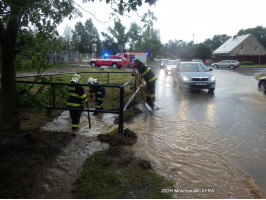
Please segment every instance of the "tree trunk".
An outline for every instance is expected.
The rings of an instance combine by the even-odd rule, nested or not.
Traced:
[[[2,52],[1,50],[1,92],[0,97],[1,95],[0,124],[0,129],[9,130],[17,130],[19,127],[19,120],[18,101],[16,87],[16,67],[15,69],[17,42],[16,44],[17,32],[17,24],[14,19],[12,24],[12,21],[2,36],[1,41]]]

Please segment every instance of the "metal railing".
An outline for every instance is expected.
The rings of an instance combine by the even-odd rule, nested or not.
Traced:
[[[97,112],[102,113],[107,113],[118,114],[119,116],[118,128],[118,132],[121,133],[123,132],[124,113],[130,104],[134,99],[134,103],[135,101],[135,97],[138,92],[140,89],[140,87],[137,88],[137,81],[135,77],[123,84],[116,83],[110,84],[110,74],[115,73],[133,73],[131,72],[78,72],[79,74],[84,73],[103,73],[107,74],[107,84],[95,85],[93,86],[98,87],[113,88],[117,88],[120,90],[119,95],[119,110],[97,110]],[[16,82],[18,83],[31,84],[36,84],[47,85],[51,86],[51,96],[49,100],[49,106],[45,106],[41,107],[51,111],[54,110],[78,110],[90,112],[95,112],[95,110],[93,109],[74,108],[60,107],[56,107],[56,99],[55,94],[56,86],[60,85],[67,86],[72,85],[69,83],[63,83],[43,82],[25,81],[21,81],[17,80]],[[125,87],[130,85],[134,85],[134,92],[126,103],[124,102],[125,100]],[[73,72],[71,73],[57,73],[40,75],[43,76],[51,76],[60,75],[73,74]],[[37,76],[31,75],[29,76],[18,76],[15,78],[30,78],[35,77]],[[89,85],[87,84],[79,84],[80,86],[84,86],[89,87]],[[32,106],[25,105],[21,105],[19,106],[26,107],[30,107]]]

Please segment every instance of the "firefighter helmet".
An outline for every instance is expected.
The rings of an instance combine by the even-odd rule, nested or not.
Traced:
[[[79,74],[74,74],[72,77],[71,82],[78,83],[79,82],[81,78]]]
[[[88,84],[92,84],[91,85],[95,84],[96,81],[97,83],[97,79],[93,79],[91,76],[88,80]]]

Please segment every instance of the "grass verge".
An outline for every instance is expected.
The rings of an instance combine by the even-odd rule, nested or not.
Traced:
[[[106,135],[99,135],[99,140],[102,141],[107,142],[112,146],[107,150],[96,153],[85,161],[83,166],[83,170],[75,183],[75,187],[73,191],[73,198],[80,199],[129,199],[167,199],[171,198],[171,194],[161,193],[162,189],[168,189],[173,188],[173,182],[169,181],[155,173],[151,167],[150,162],[141,159],[135,158],[132,152],[124,149],[121,145],[133,145],[136,141],[136,134],[127,129],[122,133],[112,132]]]

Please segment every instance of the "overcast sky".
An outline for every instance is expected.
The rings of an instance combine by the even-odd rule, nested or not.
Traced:
[[[257,26],[261,26],[266,27],[266,0],[158,0],[155,6],[144,5],[139,9],[138,14],[141,15],[149,9],[154,12],[155,15],[158,19],[154,23],[154,28],[159,29],[162,43],[166,43],[170,40],[183,40],[187,42],[192,41],[194,33],[194,42],[197,43],[204,42],[206,38],[211,38],[215,35],[222,34],[233,36],[241,29],[253,28]],[[113,27],[113,20],[109,18],[111,12],[110,5],[105,5],[105,0],[100,3],[94,3],[80,4],[82,8],[94,14],[92,15],[80,9],[83,13],[83,17],[72,20],[65,20],[58,28],[60,34],[63,34],[66,24],[70,25],[73,30],[75,25],[79,20],[84,24],[87,18],[91,18],[99,33],[105,32],[108,27],[109,26]],[[137,22],[137,24],[141,25],[140,19],[136,13],[129,13],[130,17],[122,17],[122,23],[129,29],[131,22]],[[74,0],[77,4],[82,0]]]

